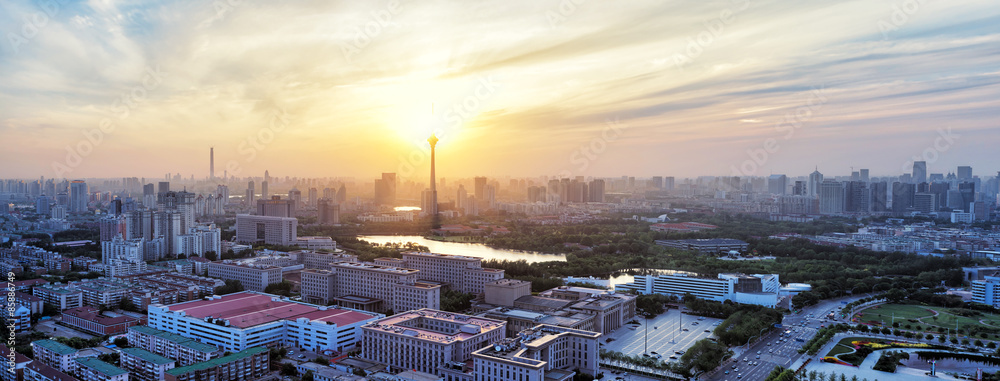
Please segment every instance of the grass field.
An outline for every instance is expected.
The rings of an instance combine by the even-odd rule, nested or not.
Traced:
[[[920,325],[926,331],[933,331],[936,336],[938,327],[954,330],[957,322],[957,328],[967,331],[971,327],[985,325],[980,323],[981,319],[988,326],[995,328],[1000,328],[1000,316],[986,314],[973,318],[959,316],[952,313],[951,309],[940,307],[935,307],[912,305],[903,305],[888,304],[864,310],[859,321],[864,323],[873,322],[884,322],[885,326],[891,326],[893,319],[903,327],[908,324],[914,327]],[[988,338],[992,340],[1000,340],[1000,336],[991,334]],[[913,323],[908,320],[918,320],[920,323]],[[934,312],[938,313],[936,318]]]

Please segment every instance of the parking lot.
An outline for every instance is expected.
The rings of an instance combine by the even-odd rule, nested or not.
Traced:
[[[669,356],[681,357],[676,352],[685,351],[696,342],[705,338],[712,336],[711,332],[721,319],[705,318],[689,315],[682,315],[680,310],[672,309],[653,319],[646,320],[641,317],[636,318],[641,324],[634,329],[628,328],[635,325],[627,325],[619,329],[603,338],[603,349],[620,352],[630,355],[643,355],[644,345],[651,354],[655,352],[662,355],[664,360],[670,361]],[[606,341],[610,338],[611,342]]]

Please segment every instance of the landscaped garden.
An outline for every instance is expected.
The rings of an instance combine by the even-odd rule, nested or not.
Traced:
[[[916,332],[925,332],[937,334],[948,333],[954,336],[956,327],[961,334],[973,339],[1000,340],[1000,316],[962,308],[949,308],[933,306],[886,304],[863,310],[860,316],[853,317],[852,322],[857,323],[881,326]]]

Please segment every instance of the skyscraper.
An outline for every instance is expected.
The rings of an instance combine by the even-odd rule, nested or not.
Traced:
[[[70,183],[70,212],[75,213],[83,213],[87,211],[88,199],[88,186],[84,180],[75,180]]]
[[[959,166],[957,169],[957,176],[958,180],[972,180],[972,167],[970,166]]]
[[[906,213],[908,209],[912,207],[914,203],[914,197],[916,188],[914,184],[895,182],[892,185],[892,210],[893,214],[900,215]]]
[[[825,214],[835,214],[844,212],[845,200],[844,187],[842,183],[832,180],[824,180],[819,187],[819,195],[820,213]]]
[[[475,187],[475,197],[480,200],[484,200],[484,188],[488,182],[486,177],[474,177]]]
[[[308,198],[309,206],[313,207],[317,207],[318,193],[318,189],[314,187],[310,187],[308,191]]]
[[[396,173],[382,173],[381,179],[375,179],[375,202],[380,205],[395,206],[396,200],[396,190],[397,186],[396,181]]]
[[[595,179],[590,182],[589,189],[589,202],[597,202],[601,203],[605,202],[605,180],[601,179]]]
[[[782,195],[786,194],[787,184],[787,179],[786,175],[780,174],[771,175],[768,179],[768,187],[769,193],[778,195]]]
[[[865,182],[869,182],[870,180],[869,173],[869,169],[860,169],[860,180]]]
[[[916,184],[927,182],[927,170],[926,161],[915,161],[913,164],[912,173],[912,177],[911,181]]]
[[[255,201],[255,189],[253,180],[248,182],[248,187],[246,191],[246,202],[248,206],[252,205]]]
[[[261,182],[261,186],[260,199],[261,199],[265,200],[269,198],[269,191],[268,186],[269,188],[269,181],[265,180]]]
[[[819,195],[820,186],[824,179],[822,173],[818,172],[818,166],[814,172],[809,175],[808,190],[808,195],[815,197]]]

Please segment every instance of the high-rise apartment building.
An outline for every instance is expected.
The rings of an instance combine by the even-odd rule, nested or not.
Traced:
[[[825,180],[820,184],[819,193],[819,212],[822,214],[834,214],[843,213],[845,209],[845,196],[844,187],[842,183],[832,180]]]
[[[87,183],[82,180],[75,180],[70,183],[70,205],[69,212],[74,213],[82,213],[87,212],[88,206],[89,189]]]
[[[781,195],[785,195],[787,192],[787,176],[782,174],[777,174],[768,176],[768,190],[770,194]]]

